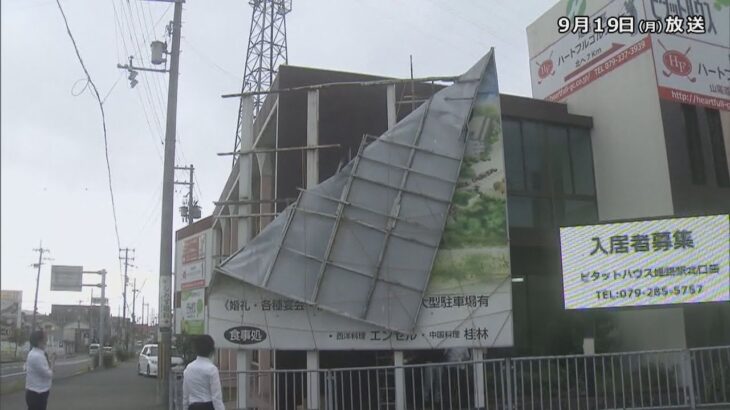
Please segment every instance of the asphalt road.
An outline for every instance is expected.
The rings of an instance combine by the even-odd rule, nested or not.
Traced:
[[[24,362],[12,362],[10,363],[4,363],[0,364],[0,377],[4,382],[8,378],[12,378],[18,376],[25,377],[24,368]],[[90,363],[92,359],[87,356],[78,356],[62,359],[58,359],[55,364],[54,369],[62,374],[70,367],[79,367],[75,365],[86,363]]]
[[[136,363],[133,359],[110,369],[102,369],[54,381],[50,394],[48,410],[97,410],[101,409],[110,410],[164,410],[164,407],[156,406],[156,379],[136,375]],[[14,393],[0,396],[0,407],[4,410],[25,410],[24,391]]]

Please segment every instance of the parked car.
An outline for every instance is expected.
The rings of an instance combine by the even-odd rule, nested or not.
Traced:
[[[137,373],[141,375],[152,376],[157,376],[158,372],[158,344],[148,344],[143,347],[138,360]],[[183,360],[173,348],[171,361],[172,363],[172,369],[176,371],[182,371],[184,368]]]
[[[93,343],[89,345],[89,355],[91,356],[98,355],[100,345],[97,343]]]

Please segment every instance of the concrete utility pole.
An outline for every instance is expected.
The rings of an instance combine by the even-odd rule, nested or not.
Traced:
[[[35,292],[34,303],[34,307],[32,319],[31,331],[36,330],[37,308],[38,297],[39,285],[39,280],[40,276],[41,268],[45,261],[49,260],[48,258],[44,259],[43,257],[44,253],[50,253],[49,249],[44,249],[42,246],[42,242],[41,240],[39,248],[34,249],[35,252],[38,252],[39,256],[38,259],[38,263],[32,265],[33,267],[37,267],[36,287]]]
[[[174,5],[174,15],[171,27],[172,41],[170,55],[169,80],[163,173],[163,185],[161,219],[159,290],[159,351],[157,395],[159,404],[167,405],[169,401],[170,371],[171,363],[171,341],[172,325],[171,321],[172,297],[172,267],[174,188],[174,178],[175,156],[177,100],[182,12],[182,0],[175,0]]]
[[[106,277],[106,270],[102,270],[98,272],[101,276],[101,282],[100,286],[101,290],[101,301],[99,311],[99,366],[102,367],[103,365],[104,343],[104,335],[105,331],[104,326],[104,319],[105,315],[104,313],[105,299]]]
[[[134,255],[135,249],[124,248],[119,250],[120,254],[119,258],[124,261],[124,274],[123,295],[122,318],[121,324],[122,334],[124,337],[124,346],[126,351],[130,350],[129,349],[129,339],[127,326],[126,321],[127,299],[128,275],[128,266],[134,266],[129,263],[134,260],[134,256],[130,256],[130,250]],[[122,257],[122,251],[125,254]]]
[[[132,327],[131,332],[133,344],[135,342],[136,336],[135,338],[136,328],[136,296],[140,291],[136,286],[136,279],[134,279],[132,295],[133,300],[132,307]],[[129,346],[128,344],[127,348],[129,351]]]

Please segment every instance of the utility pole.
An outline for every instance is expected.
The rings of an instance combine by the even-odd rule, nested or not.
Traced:
[[[156,65],[167,63],[167,59],[163,58],[163,54],[169,55],[169,69],[157,69],[132,66],[131,62],[127,65],[117,65],[118,68],[130,71],[130,86],[134,86],[132,71],[142,71],[169,73],[166,128],[164,145],[163,178],[161,222],[159,280],[159,297],[158,304],[161,315],[160,319],[159,334],[157,400],[158,404],[167,405],[169,401],[168,394],[169,390],[171,359],[171,345],[172,321],[171,317],[172,301],[172,257],[173,235],[174,182],[177,102],[182,13],[182,4],[184,0],[164,0],[168,2],[174,2],[174,11],[173,20],[168,27],[168,33],[172,38],[170,51],[166,51],[166,44],[159,41],[153,41],[151,45],[151,62]]]
[[[133,266],[129,262],[134,260],[134,256],[130,256],[130,250],[133,255],[135,251],[134,249],[125,248],[119,250],[120,254],[119,259],[124,261],[124,274],[123,295],[122,318],[121,326],[124,343],[125,351],[129,351],[129,342],[128,331],[126,323],[127,296],[128,278],[128,267]],[[122,251],[125,254],[122,257]]]
[[[169,397],[171,358],[171,341],[172,325],[171,321],[172,297],[172,268],[174,185],[176,128],[177,101],[182,12],[182,0],[175,0],[174,5],[174,14],[171,26],[172,41],[170,55],[169,80],[163,173],[163,185],[161,219],[160,252],[159,292],[158,309],[160,313],[159,328],[159,358],[157,392],[158,404],[168,405]]]
[[[187,221],[188,225],[193,224],[195,219],[201,218],[201,212],[200,208],[194,200],[193,198],[194,178],[194,167],[191,163],[190,167],[176,166],[175,170],[189,171],[189,179],[187,182],[183,181],[174,181],[174,185],[184,185],[188,186],[188,191],[187,206],[180,207],[181,214],[184,221]]]
[[[136,296],[140,291],[136,286],[136,280],[135,278],[133,285],[132,298],[133,296],[132,311],[132,328],[131,332],[133,341],[134,344],[136,337],[135,338],[136,329]]]
[[[38,263],[32,265],[33,267],[37,267],[36,287],[35,291],[34,304],[34,308],[33,312],[32,321],[31,331],[36,331],[36,323],[38,308],[37,308],[39,285],[39,281],[41,270],[42,265],[44,265],[44,261],[48,261],[49,259],[43,257],[44,253],[49,253],[51,250],[43,248],[41,240],[39,248],[34,249],[35,252],[38,252],[39,256],[38,259]]]

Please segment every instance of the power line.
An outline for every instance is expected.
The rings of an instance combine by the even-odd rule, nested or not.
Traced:
[[[219,65],[212,59],[205,54],[197,48],[190,42],[183,37],[183,42],[196,54],[201,57],[202,61],[203,61],[210,66],[229,76],[234,79],[239,80],[238,76],[235,75],[229,71]]]
[[[144,16],[141,4],[135,2],[135,6],[132,7],[130,0],[126,0],[131,14],[134,18],[134,16],[131,8],[135,8],[136,18],[143,43],[141,48],[137,47],[140,51],[151,44],[151,40],[153,37],[154,32],[150,29]],[[154,76],[151,81],[154,87],[152,87],[153,91],[161,112],[164,112],[164,94],[160,85],[161,80],[160,76]],[[140,55],[140,58],[143,63],[146,61],[143,55]]]
[[[172,7],[173,3],[169,4],[167,8],[161,15],[154,24],[152,28],[156,28],[158,24],[162,21],[169,12]]]
[[[115,202],[112,181],[111,169],[109,157],[109,151],[107,131],[106,121],[103,103],[98,90],[89,73],[84,62],[70,28],[65,14],[59,0],[55,0],[63,19],[67,33],[72,43],[79,62],[85,74],[98,103],[102,119],[104,142],[104,147],[109,189],[111,201],[114,222],[115,234],[118,248],[121,248],[121,244],[118,226],[118,222]]]
[[[153,145],[160,161],[162,161],[162,156],[160,148],[154,140],[156,134],[159,141],[160,145],[164,145],[162,138],[162,127],[153,103],[148,89],[146,88],[146,95],[149,106],[149,111],[145,104],[144,93],[136,93],[142,109],[148,129],[150,135],[153,139]],[[112,4],[114,13],[116,26],[118,27],[118,34],[121,38],[125,54],[128,55],[134,54],[129,52],[129,47],[125,38],[124,27],[120,20],[116,5],[116,1],[112,0]],[[131,34],[129,34],[130,42],[134,42]],[[153,123],[157,126],[156,130],[153,129]],[[125,10],[122,6],[122,12]],[[124,22],[128,24],[128,20]],[[148,113],[152,110],[152,114]],[[151,116],[153,120],[149,120]]]
[[[127,34],[132,44],[132,57],[134,57],[134,53],[136,48],[137,56],[144,66],[145,61],[144,56],[139,45],[139,38],[135,27],[130,3],[127,0],[126,7],[121,7],[122,14],[127,27]],[[162,108],[158,113],[158,108],[161,104],[159,100],[155,101],[154,95],[150,86],[147,76],[142,76],[143,87],[150,107],[153,112],[153,119],[162,134],[161,120],[160,122]]]

